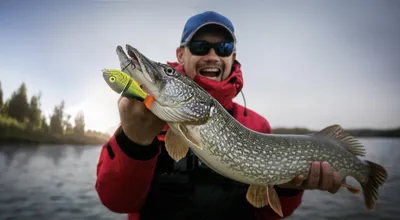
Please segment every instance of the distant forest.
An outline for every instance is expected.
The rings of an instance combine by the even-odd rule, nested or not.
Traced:
[[[82,111],[78,112],[74,119],[74,127],[71,123],[71,115],[64,113],[65,103],[62,99],[60,104],[55,106],[53,112],[47,118],[41,109],[41,93],[28,98],[27,95],[27,86],[23,82],[18,89],[11,94],[11,97],[4,102],[2,89],[0,81],[0,143],[42,143],[65,144],[83,144],[88,145],[103,144],[111,135],[96,131],[85,129],[85,118]]]
[[[64,113],[65,105],[64,99],[54,107],[53,111],[47,118],[41,109],[41,93],[28,98],[26,84],[22,83],[18,89],[11,94],[10,98],[4,101],[2,88],[0,83],[0,143],[42,143],[65,144],[73,144],[96,145],[105,143],[111,135],[105,133],[85,129],[85,118],[83,112],[80,110],[74,118],[74,127],[71,123],[71,115]],[[395,129],[380,130],[372,129],[344,129],[351,134],[358,137],[400,137],[400,127]],[[304,128],[273,128],[273,133],[278,134],[303,134],[317,132]]]

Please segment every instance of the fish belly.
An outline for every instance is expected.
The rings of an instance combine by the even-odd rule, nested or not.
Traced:
[[[242,183],[251,184],[260,184],[260,182],[258,182],[250,176],[236,170],[231,167],[235,167],[236,164],[227,162],[225,157],[225,161],[223,156],[218,156],[216,155],[208,149],[206,148],[200,149],[196,147],[191,147],[192,151],[199,157],[199,159],[211,169],[217,173],[223,176],[228,178]]]

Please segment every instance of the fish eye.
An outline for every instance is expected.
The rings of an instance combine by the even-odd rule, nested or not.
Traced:
[[[116,78],[113,76],[112,75],[109,79],[109,80],[111,83],[115,82]]]
[[[174,71],[174,69],[170,67],[166,67],[165,70],[166,74],[169,75],[173,75]]]

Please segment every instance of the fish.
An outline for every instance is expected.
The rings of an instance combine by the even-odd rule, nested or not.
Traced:
[[[154,61],[148,58],[137,49],[126,43],[127,55],[120,45],[115,49],[121,65],[121,70],[104,71],[103,76],[108,85],[114,90],[130,97],[139,96],[146,100],[145,106],[158,117],[166,122],[170,127],[165,136],[165,147],[170,157],[178,161],[186,156],[190,148],[201,161],[217,173],[231,179],[248,185],[246,200],[254,207],[261,208],[269,205],[279,216],[283,217],[281,204],[274,186],[289,182],[299,175],[303,175],[306,180],[309,174],[310,164],[315,161],[327,161],[334,171],[338,172],[343,187],[353,194],[363,192],[364,202],[367,210],[375,210],[380,188],[386,183],[388,176],[386,169],[381,165],[369,160],[358,158],[366,156],[366,151],[361,142],[347,132],[338,124],[329,125],[317,132],[306,134],[265,134],[248,128],[240,123],[224,109],[220,103],[190,78],[167,64]],[[354,177],[360,185],[361,189],[346,183],[346,177]],[[146,92],[134,94],[141,89]],[[137,83],[128,83],[135,80]]]

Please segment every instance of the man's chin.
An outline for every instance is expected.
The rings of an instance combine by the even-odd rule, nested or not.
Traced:
[[[215,76],[213,77],[206,77],[206,78],[216,81],[220,81],[220,77],[219,76]]]

